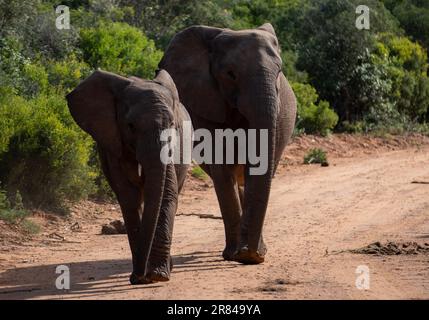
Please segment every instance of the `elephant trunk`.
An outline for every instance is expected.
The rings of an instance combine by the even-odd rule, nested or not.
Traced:
[[[248,121],[250,129],[256,129],[258,139],[255,141],[249,141],[249,144],[255,144],[256,150],[260,158],[259,167],[264,167],[263,171],[255,170],[255,165],[250,163],[246,166],[245,181],[245,196],[241,229],[244,239],[241,240],[243,245],[247,244],[249,251],[256,252],[263,256],[265,248],[261,246],[262,242],[262,231],[269,198],[272,180],[275,167],[275,153],[277,112],[278,104],[277,93],[275,85],[276,81],[275,76],[266,73],[262,76],[255,77],[251,90],[254,94],[249,94],[245,108],[248,114],[244,111],[244,115]],[[265,168],[262,164],[265,163]]]
[[[156,241],[154,241],[151,248],[150,259],[151,263],[156,263],[160,261],[165,261],[169,258],[172,240],[174,218],[177,207],[178,195],[178,191],[177,178],[174,167],[174,164],[168,163],[166,167],[165,179],[163,197],[160,212],[160,216],[158,220],[156,232]]]
[[[141,164],[144,174],[144,208],[141,221],[141,226],[139,236],[138,261],[138,273],[142,275],[146,274],[150,254],[158,222],[164,193],[167,169],[167,165],[160,161],[160,152],[161,148],[159,136],[154,135],[149,142],[146,137],[137,147],[137,161]]]

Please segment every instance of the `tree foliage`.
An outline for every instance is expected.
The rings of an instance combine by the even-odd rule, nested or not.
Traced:
[[[406,0],[408,1],[400,0],[385,0],[385,5],[400,22],[403,28],[412,39],[418,41],[429,51],[429,0]]]
[[[366,88],[365,84],[372,86],[372,82],[356,77],[363,76],[362,69],[367,61],[368,53],[373,50],[375,42],[374,38],[378,33],[387,31],[395,33],[399,32],[396,22],[389,12],[376,0],[364,1],[371,8],[372,16],[370,30],[358,30],[355,25],[356,16],[355,9],[363,1],[352,0],[317,0],[305,14],[303,28],[298,39],[299,47],[299,59],[297,63],[298,67],[306,71],[309,75],[310,81],[315,87],[322,98],[330,102],[343,120],[357,120],[361,115],[361,106],[356,97],[361,97],[371,88]]]

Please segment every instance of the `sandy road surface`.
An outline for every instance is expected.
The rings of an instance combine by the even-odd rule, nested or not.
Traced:
[[[4,247],[0,251],[0,299],[22,298],[29,299],[222,299],[342,299],[429,298],[429,254],[381,256],[349,253],[337,251],[362,247],[375,241],[415,241],[421,243],[429,243],[429,185],[410,183],[414,180],[429,181],[429,147],[422,147],[348,159],[334,160],[330,167],[308,166],[293,166],[281,172],[275,179],[265,227],[265,239],[269,250],[264,265],[246,266],[221,260],[224,239],[222,220],[198,217],[189,214],[212,214],[220,216],[212,187],[185,191],[180,200],[179,215],[176,219],[173,251],[175,267],[170,282],[143,286],[130,286],[127,281],[131,266],[128,246],[125,235],[105,236],[100,234],[100,224],[120,216],[117,206],[108,212],[98,212],[95,218],[85,220],[82,232],[64,232],[66,241],[34,241],[24,245]],[[55,267],[61,264],[69,265],[71,274],[71,289],[66,292],[55,289]],[[370,290],[357,290],[355,269],[360,265],[368,265],[370,273]]]

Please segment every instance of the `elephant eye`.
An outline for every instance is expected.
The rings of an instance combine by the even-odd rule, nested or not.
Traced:
[[[233,80],[236,80],[236,77],[233,71],[232,72],[231,70],[227,72],[228,76]]]

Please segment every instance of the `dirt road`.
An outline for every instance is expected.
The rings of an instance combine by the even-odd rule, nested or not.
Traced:
[[[59,232],[65,239],[57,240],[34,241],[21,245],[3,247],[0,252],[0,299],[22,298],[29,299],[251,299],[403,299],[429,299],[429,253],[407,255],[375,255],[349,253],[347,249],[356,249],[377,241],[402,243],[412,241],[422,244],[429,243],[429,185],[412,183],[412,181],[429,181],[429,147],[413,148],[369,156],[363,155],[350,159],[335,159],[327,169],[319,166],[292,166],[282,170],[274,182],[265,229],[265,240],[269,250],[264,265],[246,266],[221,260],[224,239],[222,220],[210,218],[199,218],[198,214],[220,215],[212,187],[186,189],[180,200],[179,213],[176,219],[173,251],[174,269],[171,282],[142,286],[129,286],[128,278],[131,267],[129,250],[125,235],[100,236],[100,224],[121,216],[117,206],[107,205],[91,208],[70,220],[68,226],[75,221],[85,221],[81,232],[73,232],[66,225]],[[71,276],[71,289],[66,292],[55,289],[55,268],[59,265],[69,265]],[[356,286],[356,268],[363,265],[369,268],[369,290],[358,290]]]

